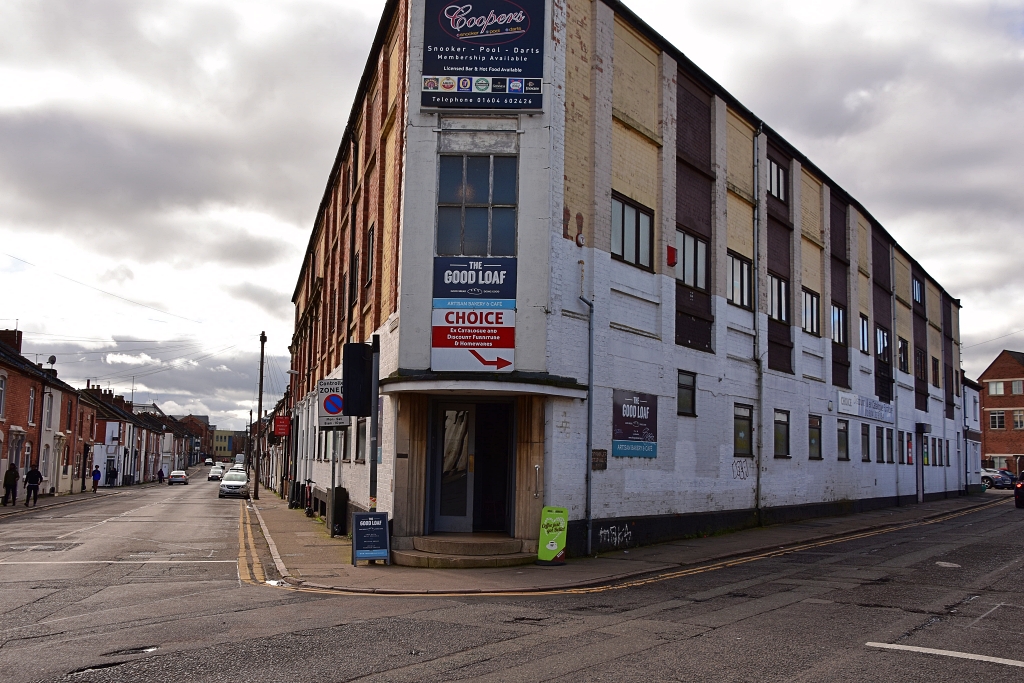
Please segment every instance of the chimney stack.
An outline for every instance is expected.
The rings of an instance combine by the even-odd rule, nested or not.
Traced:
[[[23,332],[20,330],[8,330],[0,330],[0,342],[12,347],[19,356],[22,352],[22,342]]]

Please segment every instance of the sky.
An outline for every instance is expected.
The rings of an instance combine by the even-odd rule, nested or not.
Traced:
[[[285,388],[293,313],[289,298],[384,0],[3,0],[0,11],[0,327],[25,330],[25,354],[44,363],[53,354],[60,377],[79,387],[89,380],[174,414],[208,414],[222,428],[241,429],[256,399],[260,331],[268,333],[264,404],[272,406]],[[965,370],[975,378],[1002,348],[1024,349],[1024,280],[1018,260],[1024,252],[1021,113],[1024,109],[1024,2],[721,0],[629,0],[626,4],[857,199],[961,303]]]

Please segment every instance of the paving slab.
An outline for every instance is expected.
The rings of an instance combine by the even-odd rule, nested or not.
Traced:
[[[464,569],[405,567],[381,564],[352,566],[350,537],[330,537],[323,521],[306,517],[302,509],[289,509],[285,500],[269,495],[253,504],[279,573],[285,581],[298,586],[358,593],[403,594],[432,594],[517,593],[559,590],[599,585],[762,552],[774,552],[784,548],[933,519],[945,515],[1013,499],[1011,493],[992,491],[976,496],[959,496],[937,501],[835,517],[822,518],[610,552],[591,557],[570,559],[563,567],[531,565]]]

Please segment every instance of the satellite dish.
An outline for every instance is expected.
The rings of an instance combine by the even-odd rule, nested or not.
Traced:
[[[56,362],[57,358],[53,355],[52,355],[48,358],[48,362],[52,367]]]

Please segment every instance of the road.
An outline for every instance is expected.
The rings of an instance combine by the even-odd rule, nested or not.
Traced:
[[[0,679],[15,681],[392,681],[455,680],[532,681],[871,681],[1020,680],[1021,666],[949,656],[949,652],[1024,661],[1024,512],[1009,503],[936,522],[818,546],[778,557],[754,558],[729,566],[713,565],[633,585],[542,596],[410,597],[332,595],[257,584],[258,579],[275,577],[257,524],[241,502],[216,498],[216,484],[196,477],[189,486],[136,488],[106,498],[0,519]],[[927,648],[936,652],[882,648],[868,643]],[[256,563],[247,553],[246,533],[259,554]]]

